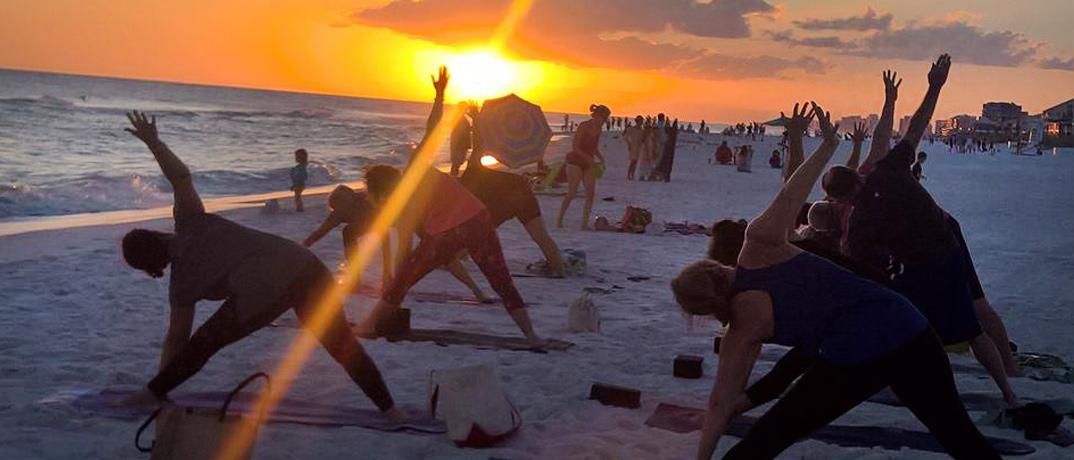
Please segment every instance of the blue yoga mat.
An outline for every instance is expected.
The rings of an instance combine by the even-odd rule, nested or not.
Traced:
[[[447,433],[443,422],[407,411],[411,418],[406,423],[397,425],[391,423],[377,410],[299,401],[284,398],[267,419],[266,423],[288,423],[319,426],[351,426],[387,432],[406,432],[436,434]],[[139,420],[148,416],[149,412],[137,409],[112,407],[107,404],[133,394],[133,391],[100,390],[76,388],[62,391],[40,402],[47,405],[66,404],[93,415],[129,420]],[[218,392],[198,392],[194,393],[179,393],[171,396],[172,403],[179,406],[206,409],[220,409],[228,393]],[[228,413],[247,414],[255,411],[256,395],[240,393],[232,401]]]

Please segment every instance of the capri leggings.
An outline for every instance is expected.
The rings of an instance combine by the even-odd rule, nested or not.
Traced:
[[[769,410],[759,419],[747,435],[724,456],[724,460],[749,459],[773,459],[798,440],[831,422],[885,387],[890,386],[897,396],[930,431],[950,455],[956,459],[988,460],[1001,458],[978,430],[968,415],[957,392],[948,359],[933,331],[928,329],[888,355],[875,361],[854,365],[837,365],[817,358],[795,385]]]
[[[241,321],[236,313],[234,298],[227,300],[205,323],[200,326],[189,341],[147,386],[161,400],[172,390],[198,372],[216,352],[268,325],[288,309],[293,308],[299,320],[305,325],[309,324],[322,295],[334,282],[331,272],[318,260],[307,265],[290,284],[281,298],[260,315],[248,321]],[[324,347],[382,412],[395,405],[375,363],[358,342],[351,329],[340,305],[336,305],[336,310],[333,314],[324,333],[318,338]]]
[[[399,271],[382,297],[385,301],[396,305],[401,304],[409,289],[435,268],[451,262],[461,251],[466,250],[488,280],[491,286],[502,299],[508,312],[526,307],[511,278],[497,234],[491,222],[491,217],[486,209],[481,213],[452,229],[433,235],[424,236],[417,247],[411,252],[398,269]]]

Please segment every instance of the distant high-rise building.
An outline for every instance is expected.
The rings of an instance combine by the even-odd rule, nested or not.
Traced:
[[[843,117],[839,122],[840,130],[844,132],[853,132],[854,126],[859,123],[863,122],[864,120],[861,116],[857,115],[849,115]]]
[[[898,125],[898,132],[900,136],[905,136],[909,127],[911,116],[907,115],[900,118]]]
[[[867,127],[870,131],[874,130],[878,122],[878,118],[879,118],[877,114],[870,114],[867,119]]]

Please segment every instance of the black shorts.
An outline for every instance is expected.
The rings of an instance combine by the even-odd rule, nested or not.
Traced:
[[[971,297],[974,301],[985,298],[985,294],[982,286],[974,267],[973,261],[959,224],[957,220],[948,214],[948,222],[953,234],[961,248],[964,260],[967,281],[970,289]]]
[[[966,277],[965,262],[960,248],[952,247],[942,256],[932,262],[904,265],[903,271],[894,277],[893,282],[897,291],[911,301],[929,321],[944,345],[950,345],[970,340],[983,333],[974,307]]]
[[[541,210],[528,179],[520,175],[501,171],[483,169],[472,171],[467,170],[461,179],[462,184],[484,203],[491,216],[493,226],[498,227],[512,218],[516,218],[524,225],[532,220],[541,216]]]

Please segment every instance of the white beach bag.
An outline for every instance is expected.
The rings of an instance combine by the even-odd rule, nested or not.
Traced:
[[[264,373],[256,373],[243,381],[230,393],[220,409],[211,409],[171,406],[159,409],[151,415],[138,430],[135,441],[136,447],[143,452],[151,452],[150,460],[247,460],[251,458],[253,447],[257,437],[258,429],[264,418],[263,410],[257,415],[258,419],[255,424],[243,423],[245,417],[238,415],[228,415],[227,410],[232,398],[250,383],[259,378],[264,378],[266,382],[265,391],[270,392],[269,376]],[[148,448],[140,446],[141,433],[157,418],[156,427],[156,438]],[[232,436],[240,436],[241,442],[234,453],[226,456],[221,455],[220,449],[224,447]]]
[[[488,364],[471,367],[453,369],[435,370],[430,373],[430,412],[434,418],[438,413],[445,422],[448,436],[460,447],[488,447],[509,437],[518,431],[522,423],[521,415],[501,388],[492,368]]]
[[[568,314],[568,327],[571,332],[600,332],[600,322],[599,311],[596,305],[589,297],[589,293],[583,293],[582,297],[574,301],[569,305]]]

